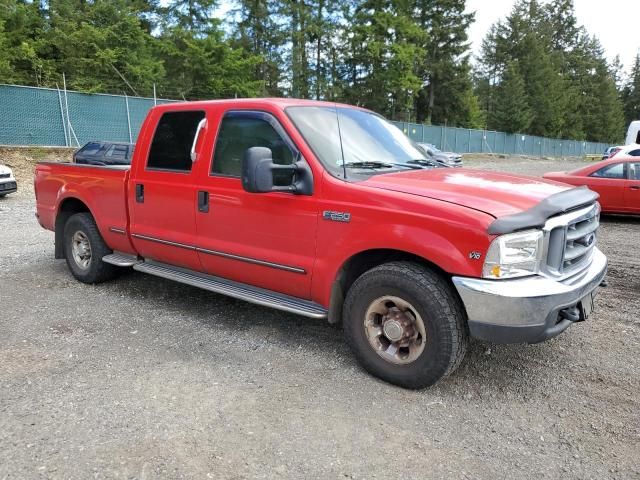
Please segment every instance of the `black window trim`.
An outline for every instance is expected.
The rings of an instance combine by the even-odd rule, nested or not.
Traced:
[[[589,178],[601,178],[615,180],[628,180],[629,176],[628,162],[616,162],[609,165],[603,167],[589,174]],[[619,178],[617,177],[606,177],[595,175],[598,171],[599,172],[621,164],[623,165],[623,176]]]
[[[302,155],[301,151],[292,139],[282,124],[273,113],[264,110],[256,109],[243,109],[231,108],[224,112],[218,123],[214,144],[209,166],[209,177],[215,177],[236,179],[240,180],[240,176],[215,172],[213,171],[214,165],[214,160],[220,132],[223,121],[227,118],[244,118],[264,120],[268,123],[285,142],[292,152],[294,158],[298,158],[308,164]]]
[[[162,112],[157,122],[155,122],[155,126],[145,161],[145,167],[144,171],[179,174],[186,175],[191,175],[194,169],[184,170],[164,168],[160,168],[148,167],[149,157],[157,129],[163,116],[168,113],[196,112],[200,112],[204,114],[204,119],[208,121],[207,114],[207,110],[201,109],[178,109],[174,110],[167,110]]]

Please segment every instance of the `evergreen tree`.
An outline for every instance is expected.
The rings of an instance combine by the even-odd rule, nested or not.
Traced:
[[[416,59],[424,58],[424,51],[421,47],[425,34],[423,30],[413,22],[408,8],[405,2],[398,0],[363,0],[354,10],[352,28],[348,35],[348,55],[345,60],[351,77],[344,93],[347,101],[361,105],[394,118],[409,119],[415,98],[423,83],[416,74],[417,64]]]
[[[469,50],[467,30],[473,21],[475,14],[465,12],[465,0],[413,0],[412,11],[415,21],[424,32],[422,48],[424,54],[417,68],[417,74],[425,86],[420,90],[416,103],[417,120],[429,123],[443,123],[446,118],[454,124],[468,123],[470,119],[458,114],[454,120],[452,115],[445,115],[447,110],[451,111],[454,104],[459,104],[463,98],[467,98],[471,95],[472,85],[470,81],[467,55]],[[463,89],[458,91],[450,87],[454,85]],[[460,73],[467,77],[461,83]],[[451,74],[458,75],[455,79],[451,79]]]
[[[282,79],[283,49],[285,41],[285,34],[280,24],[276,21],[275,16],[277,2],[270,0],[238,0],[234,15],[239,18],[234,27],[234,46],[242,49],[248,54],[259,58],[255,71],[255,80],[264,80],[264,89],[262,94],[268,96],[282,96]]]
[[[516,62],[510,62],[505,71],[501,82],[497,89],[495,104],[495,108],[490,117],[490,128],[510,133],[527,132],[532,123],[533,119],[533,112],[528,102],[525,82],[520,72]]]
[[[516,61],[524,83],[528,101],[533,117],[526,133],[552,137],[613,141],[616,136],[615,131],[619,128],[621,103],[616,94],[616,80],[605,58],[599,42],[587,35],[583,27],[578,26],[571,0],[554,0],[546,4],[541,4],[536,0],[519,0],[508,17],[495,25],[484,40],[477,77],[477,94],[481,96],[481,104],[487,111],[491,129],[497,102],[496,95],[509,64]]]
[[[640,53],[636,57],[629,80],[623,91],[625,122],[628,125],[631,121],[640,120]]]

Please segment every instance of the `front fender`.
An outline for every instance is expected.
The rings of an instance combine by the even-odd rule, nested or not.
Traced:
[[[312,295],[315,301],[328,307],[331,297],[331,287],[345,264],[353,257],[364,252],[383,249],[407,253],[421,258],[450,275],[477,277],[481,275],[484,253],[488,248],[490,239],[484,231],[473,228],[467,223],[431,219],[426,225],[415,225],[403,223],[372,223],[354,228],[343,228],[344,232],[338,240],[333,230],[341,227],[323,225],[319,230],[318,252],[312,285]],[[481,255],[479,259],[477,253]]]

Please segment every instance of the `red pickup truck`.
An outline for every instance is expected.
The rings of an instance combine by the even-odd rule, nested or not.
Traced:
[[[502,343],[539,342],[552,337],[591,315],[594,294],[606,274],[607,258],[595,247],[600,208],[594,191],[536,179],[474,170],[433,168],[433,164],[402,132],[376,114],[357,107],[313,101],[277,99],[250,99],[172,104],[154,107],[143,122],[131,166],[99,166],[42,162],[36,166],[37,219],[43,227],[55,232],[55,258],[65,258],[73,275],[82,282],[97,283],[113,278],[120,267],[133,269],[296,314],[343,324],[348,342],[366,370],[390,382],[412,389],[427,386],[455,370],[466,352],[469,337]]]

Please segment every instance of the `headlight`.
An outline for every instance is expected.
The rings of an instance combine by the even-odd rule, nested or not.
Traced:
[[[538,273],[542,254],[543,234],[540,230],[535,230],[502,235],[493,240],[488,250],[483,268],[483,278],[495,279],[521,277]]]

